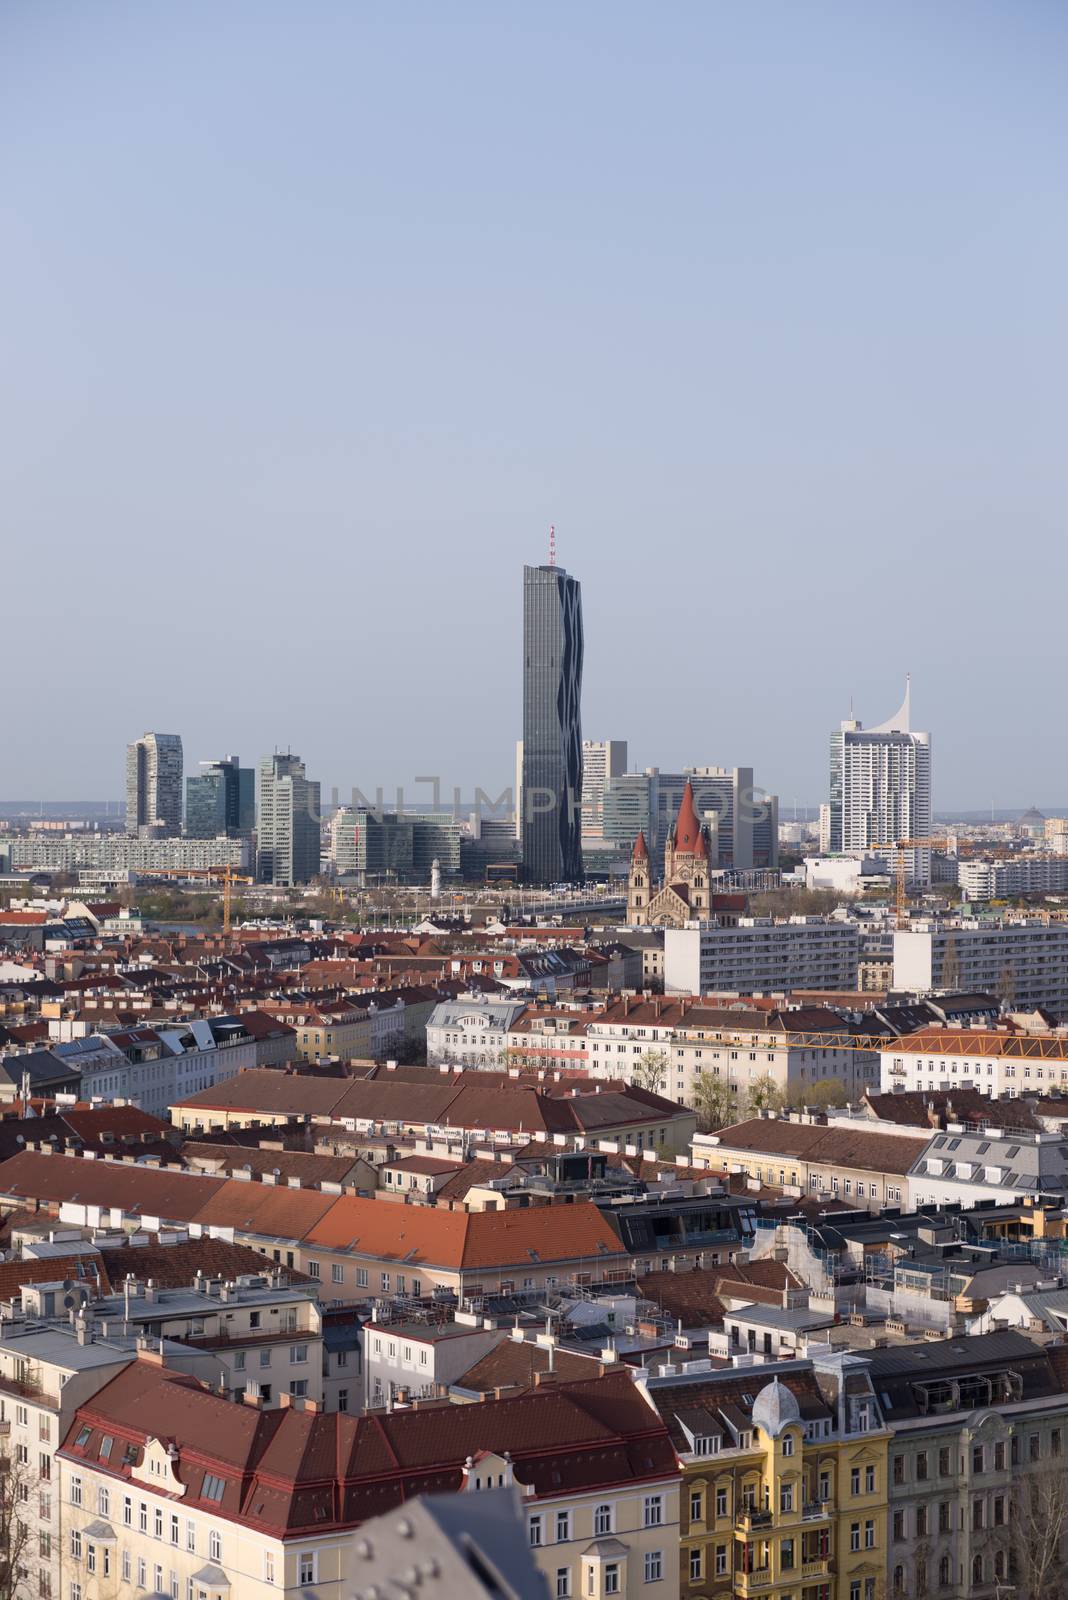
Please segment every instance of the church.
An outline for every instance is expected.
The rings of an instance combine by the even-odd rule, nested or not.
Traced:
[[[692,785],[687,781],[676,819],[665,844],[665,868],[663,883],[654,890],[651,879],[651,862],[644,834],[640,831],[633,848],[628,880],[627,923],[633,926],[683,927],[687,921],[710,918],[712,910],[709,838],[697,815]]]

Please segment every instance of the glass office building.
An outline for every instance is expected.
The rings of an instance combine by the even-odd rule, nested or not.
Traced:
[[[533,885],[580,881],[583,877],[581,836],[582,750],[580,706],[583,657],[581,585],[558,566],[524,567],[524,626],[522,801],[521,833],[524,878]]]
[[[193,838],[214,838],[223,835],[246,836],[251,834],[255,826],[255,774],[253,768],[241,768],[237,756],[229,756],[217,761],[201,763],[201,774],[186,779],[186,835]]]

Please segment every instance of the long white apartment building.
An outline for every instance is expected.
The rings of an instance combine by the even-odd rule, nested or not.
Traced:
[[[743,917],[733,926],[720,926],[712,921],[690,922],[684,928],[664,930],[665,993],[691,995],[718,992],[730,994],[781,993],[796,989],[828,990],[856,988],[859,951],[859,930],[855,923],[828,918],[798,916],[781,922],[768,918]]]
[[[957,866],[957,881],[964,897],[974,901],[1034,894],[1061,893],[1068,890],[1068,854],[1040,855],[1034,854],[1003,860],[961,859]]]
[[[10,851],[11,869],[53,873],[104,872],[121,874],[160,871],[195,871],[229,866],[240,872],[249,870],[252,847],[247,840],[219,837],[211,839],[170,837],[142,838],[125,834],[69,834],[58,838],[53,834],[30,832],[11,835],[0,841]]]
[[[586,1024],[586,1066],[598,1078],[648,1081],[648,1060],[654,1058],[664,1073],[658,1092],[685,1105],[694,1104],[699,1080],[705,1075],[723,1079],[734,1094],[744,1097],[754,1082],[770,1078],[792,1104],[804,1105],[806,1088],[829,1080],[839,1083],[849,1099],[855,1099],[878,1083],[879,1061],[875,1054],[848,1046],[849,1029],[838,1015],[819,1006],[769,1011],[729,1009],[695,997],[632,997],[618,999]],[[815,1035],[839,1034],[843,1043],[816,1044]]]
[[[977,1029],[933,1027],[892,1040],[880,1054],[880,1085],[883,1092],[904,1091],[973,1090],[994,1098],[1047,1095],[1053,1089],[1068,1091],[1068,1039],[1007,1032],[1000,1029]]]
[[[963,992],[995,994],[1019,1009],[1041,1006],[1068,1013],[1068,923],[957,918],[946,922],[921,921],[893,935],[893,989],[921,994],[947,989]]]

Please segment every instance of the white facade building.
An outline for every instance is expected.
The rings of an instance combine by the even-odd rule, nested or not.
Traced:
[[[72,834],[64,836],[32,832],[13,836],[4,843],[10,847],[12,868],[54,873],[104,874],[120,882],[139,872],[197,870],[228,865],[239,871],[248,870],[251,845],[245,840],[220,837],[214,839],[148,838],[115,834]]]
[[[893,934],[893,989],[920,994],[950,988],[960,992],[994,994],[1020,1008],[1043,1005],[1057,1012],[1068,1011],[1068,924],[986,919],[955,919],[949,923],[920,922]]]
[[[492,1067],[504,1064],[509,1032],[519,1015],[527,1009],[526,1003],[487,1000],[483,995],[462,997],[437,1004],[427,1023],[427,1060],[430,1065],[453,1065],[467,1067]]]
[[[928,1029],[890,1042],[880,1055],[880,1082],[883,1092],[972,1090],[996,1099],[1047,1094],[1054,1090],[1068,1093],[1068,1036],[1062,1041],[1043,1038],[1040,1043],[1027,1035],[1012,1035],[988,1029]]]
[[[769,918],[740,918],[735,926],[718,926],[711,922],[689,923],[682,929],[665,929],[664,958],[665,992],[675,994],[699,995],[720,992],[743,994],[787,992],[794,989],[832,990],[856,988],[860,933],[854,923],[832,919],[801,916],[777,922]]]
[[[1049,855],[1022,855],[1014,859],[1000,860],[967,859],[959,861],[957,868],[957,880],[964,898],[975,901],[1034,894],[1064,893],[1068,888],[1068,854]]]
[[[910,730],[910,687],[906,688],[905,700],[895,716],[866,731],[856,719],[845,720],[831,737],[829,845],[830,853],[868,853],[880,846],[889,861],[895,854],[893,847],[899,839],[931,837],[932,823],[931,750],[929,734]],[[906,852],[906,871],[911,880],[925,885],[931,881],[931,851],[923,849]]]
[[[583,740],[582,751],[583,774],[581,812],[582,834],[597,838],[603,837],[603,813],[605,792],[609,781],[623,774],[627,768],[628,748],[626,740],[613,740],[601,741]]]

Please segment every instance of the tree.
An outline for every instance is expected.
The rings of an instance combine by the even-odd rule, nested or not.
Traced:
[[[647,1050],[631,1070],[631,1082],[653,1093],[659,1093],[666,1083],[669,1061],[667,1054],[661,1050]]]
[[[30,1511],[31,1495],[36,1489],[36,1484],[31,1485],[31,1470],[28,1464],[20,1463],[7,1453],[0,1455],[0,1600],[14,1600],[24,1578],[20,1579],[33,1530]]]
[[[751,1116],[763,1111],[779,1111],[783,1109],[785,1098],[782,1090],[775,1078],[770,1074],[765,1074],[750,1082],[746,1095],[746,1105]]]
[[[734,1120],[735,1112],[734,1098],[726,1079],[703,1071],[696,1080],[693,1096],[699,1129],[703,1132],[713,1132],[727,1125]]]
[[[1068,1476],[1058,1464],[1021,1475],[1016,1487],[1012,1537],[1018,1585],[1030,1600],[1062,1600],[1068,1586],[1068,1567],[1063,1552],[1068,1529]]]
[[[848,1099],[843,1085],[835,1078],[820,1079],[803,1091],[802,1098],[805,1104],[817,1109],[824,1110],[846,1106]]]
[[[941,987],[945,990],[951,992],[958,990],[960,982],[960,965],[955,936],[950,932],[944,947],[941,980]]]
[[[1015,999],[1016,989],[1014,966],[1010,960],[1002,969],[996,985],[997,996],[1005,1007],[1010,1007]]]

